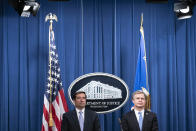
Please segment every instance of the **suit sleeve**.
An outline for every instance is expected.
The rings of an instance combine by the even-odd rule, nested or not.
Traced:
[[[63,114],[63,117],[61,125],[61,131],[68,131],[68,123],[67,125],[68,122],[66,116],[66,114]]]
[[[158,127],[158,122],[156,114],[155,113],[153,118],[152,125],[152,131],[158,131],[159,130]]]
[[[96,113],[94,124],[94,131],[101,131],[100,122],[97,114]]]
[[[122,118],[121,125],[123,131],[128,131],[128,125],[126,117],[126,116],[125,114]]]

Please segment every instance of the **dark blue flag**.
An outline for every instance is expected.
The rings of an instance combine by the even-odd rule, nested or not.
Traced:
[[[148,97],[147,104],[147,108],[150,108],[150,99],[148,79],[147,67],[146,52],[145,46],[144,31],[142,26],[141,24],[140,31],[140,44],[138,56],[137,66],[135,79],[134,88],[134,92],[138,90],[142,90]]]

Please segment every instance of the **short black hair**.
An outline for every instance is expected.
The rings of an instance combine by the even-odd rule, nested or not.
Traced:
[[[83,91],[78,91],[74,93],[72,97],[73,101],[74,100],[76,99],[76,95],[81,94],[81,93],[85,94],[85,98],[86,97],[86,93]]]

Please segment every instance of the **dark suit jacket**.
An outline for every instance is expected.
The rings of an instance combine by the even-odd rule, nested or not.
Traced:
[[[61,127],[61,131],[80,131],[80,127],[79,122],[77,115],[76,110],[73,110],[63,114],[63,117]],[[97,116],[96,112],[86,109],[85,108],[84,119],[84,131],[101,131],[100,127],[100,123],[98,118],[98,114]]]
[[[123,116],[121,124],[122,124],[122,127],[123,131],[140,131],[139,124],[136,117],[134,110],[133,111],[129,111],[128,113]],[[158,123],[157,118],[155,113],[145,110],[144,115],[142,127],[142,131],[158,131]]]

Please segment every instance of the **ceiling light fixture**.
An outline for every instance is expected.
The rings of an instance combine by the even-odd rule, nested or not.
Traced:
[[[31,13],[33,16],[37,16],[36,15],[40,7],[40,4],[34,0],[9,0],[9,2],[15,9],[21,17],[29,17]]]
[[[175,12],[178,19],[181,20],[179,19],[184,19],[191,18],[193,14],[193,12],[194,2],[192,1],[187,1],[189,0],[185,1],[180,1],[176,3],[174,3],[174,12]]]

